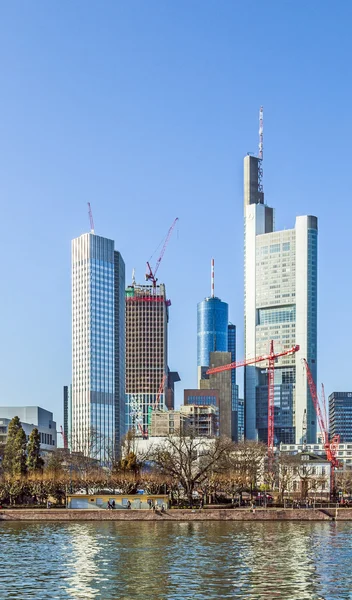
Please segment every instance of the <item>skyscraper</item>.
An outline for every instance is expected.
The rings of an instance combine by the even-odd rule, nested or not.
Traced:
[[[119,454],[121,438],[124,433],[125,396],[124,391],[125,357],[125,307],[124,300],[125,278],[125,265],[120,253],[114,250],[114,241],[98,236],[91,232],[80,236],[72,241],[72,437],[71,444],[73,449],[97,459],[103,464],[107,464]]]
[[[300,352],[280,358],[275,365],[275,426],[274,433],[275,443],[302,443],[303,410],[307,409],[307,443],[316,442],[316,417],[305,374],[301,366],[301,358],[306,357],[315,380],[317,370],[317,218],[313,216],[297,216],[294,228],[281,231],[274,231],[274,211],[264,203],[264,195],[262,183],[262,144],[259,157],[245,156],[244,163],[245,302],[245,358],[249,359],[268,352],[270,340],[274,340],[274,346],[277,351],[300,345]],[[267,441],[268,401],[266,364],[259,368],[252,366],[245,367],[245,433],[247,438]]]
[[[238,441],[238,429],[239,431],[238,422],[238,386],[236,383],[236,369],[232,369],[231,372],[232,388],[231,392],[232,396],[232,414],[233,427],[232,436],[234,440]],[[236,326],[230,322],[228,325],[228,351],[231,355],[231,362],[236,362]]]
[[[127,429],[133,429],[138,436],[148,432],[151,419],[150,410],[157,405],[160,410],[165,410],[165,390],[167,386],[168,369],[167,352],[168,309],[169,303],[166,297],[165,285],[161,284],[154,287],[150,285],[139,285],[132,283],[126,290],[126,397],[127,401],[125,418]],[[162,385],[161,392],[158,399],[158,393]]]
[[[352,392],[333,392],[329,397],[329,410],[330,434],[331,438],[336,435],[340,435],[340,443],[352,443]]]
[[[197,353],[198,381],[204,377],[205,372],[210,364],[210,353],[215,351],[224,352],[228,352],[228,304],[222,301],[214,295],[214,262],[212,259],[212,283],[211,296],[198,303],[197,308]]]

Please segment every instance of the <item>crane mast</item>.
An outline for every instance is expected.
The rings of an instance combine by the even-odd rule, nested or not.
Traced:
[[[179,219],[177,216],[173,222],[169,229],[164,242],[162,249],[153,270],[148,260],[147,265],[147,271],[145,277],[146,280],[152,282],[153,288],[156,288],[157,280],[156,275],[163,257],[165,253],[167,246],[173,231]]]
[[[339,468],[340,464],[337,458],[337,452],[340,439],[340,435],[335,435],[329,442],[327,423],[323,416],[320,406],[316,386],[311,372],[307,360],[303,358],[302,360],[306,370],[308,384],[312,400],[317,417],[319,426],[322,433],[324,449],[326,453],[327,460],[330,462],[331,468],[331,476],[330,480],[331,492],[333,492],[334,486],[334,473],[336,468]]]
[[[267,354],[253,358],[231,363],[221,366],[208,369],[206,374],[213,374],[225,371],[256,364],[264,361],[268,361],[268,438],[267,442],[268,446],[269,463],[271,466],[271,461],[273,456],[274,440],[274,379],[275,361],[280,357],[296,353],[301,348],[298,344],[289,349],[276,353],[274,351],[274,343],[271,339],[269,355]]]

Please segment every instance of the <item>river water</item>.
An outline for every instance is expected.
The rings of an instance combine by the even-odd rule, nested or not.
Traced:
[[[163,523],[148,522],[10,523],[0,524],[0,599],[37,600],[51,599],[153,600],[216,599],[228,598],[252,600],[334,600],[352,599],[352,523],[229,522]]]

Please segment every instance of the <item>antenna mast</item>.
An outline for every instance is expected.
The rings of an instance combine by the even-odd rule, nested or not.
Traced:
[[[262,164],[263,158],[263,107],[261,105],[259,115],[259,137],[258,168],[258,192],[263,193],[263,162]]]
[[[211,298],[214,298],[215,294],[214,277],[214,258],[212,258],[211,261]]]
[[[95,233],[94,228],[94,224],[92,212],[90,202],[88,202],[88,210],[90,222],[91,232],[93,234]]]

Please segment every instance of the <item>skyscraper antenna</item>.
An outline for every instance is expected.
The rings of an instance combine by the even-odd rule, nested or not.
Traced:
[[[258,158],[263,161],[263,106],[260,107],[259,118],[259,149]]]
[[[91,233],[94,234],[94,224],[92,212],[90,202],[88,202],[88,207],[89,217],[90,221]]]
[[[214,278],[214,258],[212,258],[211,261],[211,298],[214,298],[215,293]]]
[[[258,168],[258,192],[263,193],[263,137],[263,107],[261,105],[259,115],[259,137]]]

